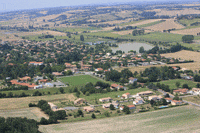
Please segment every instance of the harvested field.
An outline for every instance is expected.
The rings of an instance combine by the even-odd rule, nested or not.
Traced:
[[[185,28],[185,27],[175,22],[174,23],[174,19],[166,19],[166,21],[152,26],[145,27],[145,29],[149,29],[150,30],[163,32],[163,30],[174,29],[172,28],[179,29]]]
[[[181,106],[183,107],[179,107],[161,110],[150,112],[132,115],[120,116],[121,117],[108,118],[97,120],[93,120],[82,122],[68,123],[64,124],[52,125],[43,125],[39,127],[39,131],[46,133],[66,133],[64,132],[72,133],[76,132],[83,133],[100,133],[105,132],[103,133],[111,132],[115,133],[128,132],[138,132],[142,133],[153,132],[180,132],[184,133],[193,132],[199,132],[200,130],[199,126],[200,122],[200,113],[199,108],[191,106]]]
[[[172,31],[170,32],[176,34],[189,35],[195,35],[196,37],[197,33],[200,33],[200,27],[197,28],[186,29],[182,30]]]
[[[30,119],[34,119],[38,121],[41,121],[39,120],[43,117],[47,119],[49,118],[48,115],[44,114],[44,112],[42,112],[39,108],[35,107],[31,107],[33,108],[16,109],[12,110],[0,110],[0,116],[3,117],[7,118],[8,117],[25,117]]]
[[[148,20],[140,21],[140,22],[132,24],[127,24],[130,26],[136,26],[143,25],[151,23],[162,20],[163,19],[150,19]],[[103,28],[103,31],[109,31],[114,29],[116,27],[106,27],[108,28]],[[121,28],[125,26],[126,25],[122,26],[119,26],[119,28]]]
[[[45,100],[53,102],[53,103],[57,101],[75,100],[75,96],[72,94],[61,94],[59,95],[55,95],[39,96],[30,97],[16,98],[10,98],[0,99],[1,107],[0,105],[0,110],[4,110],[17,109],[28,108],[28,104],[32,102],[32,103],[36,103],[40,100]]]
[[[200,105],[200,96],[190,96],[188,97],[183,97],[182,99],[190,102],[195,103]]]
[[[66,34],[61,32],[56,31],[44,30],[44,31],[30,32],[28,32],[18,33],[19,36],[24,36],[33,35],[37,35],[48,34],[56,36],[66,36]]]
[[[191,8],[187,9],[181,10],[173,10],[171,11],[164,9],[159,12],[158,11],[156,15],[161,15],[176,16],[177,14],[180,15],[195,14],[200,14],[200,10],[196,10]]]

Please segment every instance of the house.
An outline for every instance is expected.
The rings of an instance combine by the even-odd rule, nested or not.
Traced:
[[[112,100],[109,96],[108,98],[102,98],[98,100],[101,102],[108,102]]]
[[[162,96],[158,95],[160,96],[154,95],[153,96],[149,96],[148,99],[149,100],[154,100],[155,101],[163,99],[162,98]]]
[[[64,74],[57,72],[52,72],[52,75],[57,76],[62,76]]]
[[[114,103],[107,103],[102,105],[103,108],[109,108],[111,104],[116,108],[118,108],[119,104],[117,103],[112,102]]]
[[[172,100],[171,103],[173,105],[180,105],[184,102],[176,100]]]
[[[129,84],[132,84],[137,81],[137,78],[130,77],[129,80]]]
[[[29,90],[30,89],[36,89],[40,87],[40,86],[30,83],[23,83],[19,82],[16,80],[12,80],[10,81],[11,83],[12,84],[24,86],[27,86]]]
[[[170,102],[174,99],[171,98],[163,98],[168,102]]]
[[[200,88],[192,88],[192,90],[195,94],[199,95],[200,93]]]
[[[28,65],[35,65],[36,66],[45,64],[42,62],[37,62],[33,61],[28,63],[30,64]]]
[[[136,98],[133,102],[134,106],[135,105],[143,104],[144,102],[144,100],[143,99],[139,97],[140,98]]]
[[[80,104],[84,104],[82,103],[86,102],[86,100],[82,98],[80,98],[74,101],[74,105]]]
[[[178,69],[180,69],[175,66],[172,67],[176,72]]]
[[[128,99],[130,97],[130,93],[124,93],[126,94],[122,94],[122,96],[124,99]]]
[[[50,102],[47,103],[50,105],[51,109],[58,109],[57,106]]]
[[[45,79],[40,79],[42,80],[38,80],[39,84],[44,83],[46,83],[50,81],[51,80]]]
[[[188,90],[189,89],[184,88],[184,89],[173,90],[173,94],[177,94],[175,93],[179,94],[183,94],[181,95],[186,94],[187,94]]]
[[[153,94],[153,92],[151,91],[143,91],[145,92],[141,92],[137,93],[137,96],[140,96]]]
[[[19,79],[22,81],[26,81],[26,82],[31,80],[31,77],[27,76],[24,77]]]
[[[126,90],[126,87],[116,84],[112,84],[110,87],[111,90],[118,89],[116,90],[122,89]]]
[[[102,68],[98,68],[94,70],[97,72],[102,71],[104,70]]]
[[[128,108],[129,106],[129,110],[136,109],[135,105],[127,105]],[[123,110],[124,108],[124,106],[122,106],[121,105],[120,110]]]
[[[89,106],[85,106],[87,107],[83,107],[83,110],[87,112],[93,112],[94,110],[95,109]]]

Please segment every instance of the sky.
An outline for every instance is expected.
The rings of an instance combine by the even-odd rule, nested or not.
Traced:
[[[123,3],[141,1],[167,1],[165,0],[0,0],[0,12],[12,11],[16,10],[29,9],[43,8],[50,7],[70,6],[82,5],[95,4],[103,4],[110,3],[108,4],[115,3]],[[169,0],[172,1],[174,0]]]

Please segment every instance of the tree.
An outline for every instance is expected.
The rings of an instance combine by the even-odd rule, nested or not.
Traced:
[[[162,97],[161,101],[163,105],[167,105],[167,101],[163,98]]]
[[[110,113],[107,111],[105,113],[104,111],[104,115],[107,117],[110,117]]]
[[[182,88],[189,88],[188,84],[184,84],[183,83]]]
[[[143,46],[142,45],[139,49],[139,53],[144,53],[145,51]]]
[[[124,105],[123,112],[127,113],[125,114],[130,114],[130,110],[129,107],[128,107]]]
[[[65,110],[60,110],[55,112],[56,118],[59,120],[61,120],[65,119],[66,115],[67,117]]]
[[[60,86],[59,91],[63,94],[64,93],[64,89],[61,87]]]
[[[94,113],[90,116],[94,119],[96,118],[96,117]]]
[[[43,117],[42,117],[40,121],[40,124],[44,125],[48,125],[49,124],[48,120]]]
[[[80,35],[80,40],[83,41],[84,41],[84,36],[82,35]]]
[[[177,89],[180,85],[180,82],[177,81],[176,84]]]
[[[194,41],[194,36],[192,35],[185,35],[182,37],[182,41],[186,43],[192,43],[193,39]]]
[[[113,104],[110,105],[110,110],[115,110],[115,108]]]

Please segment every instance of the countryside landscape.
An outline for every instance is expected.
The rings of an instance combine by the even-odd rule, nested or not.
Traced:
[[[0,132],[3,133],[66,133],[70,133],[74,132],[85,133],[95,132],[99,133],[138,132],[144,133],[149,132],[155,133],[160,132],[195,133],[200,132],[199,123],[200,125],[200,1],[187,1],[144,1],[127,2],[123,1],[110,3],[90,3],[79,5],[78,0],[74,0],[78,3],[74,5],[61,5],[57,7],[49,7],[48,4],[42,8],[37,7],[14,9],[10,9],[10,11],[0,11],[0,124]]]

